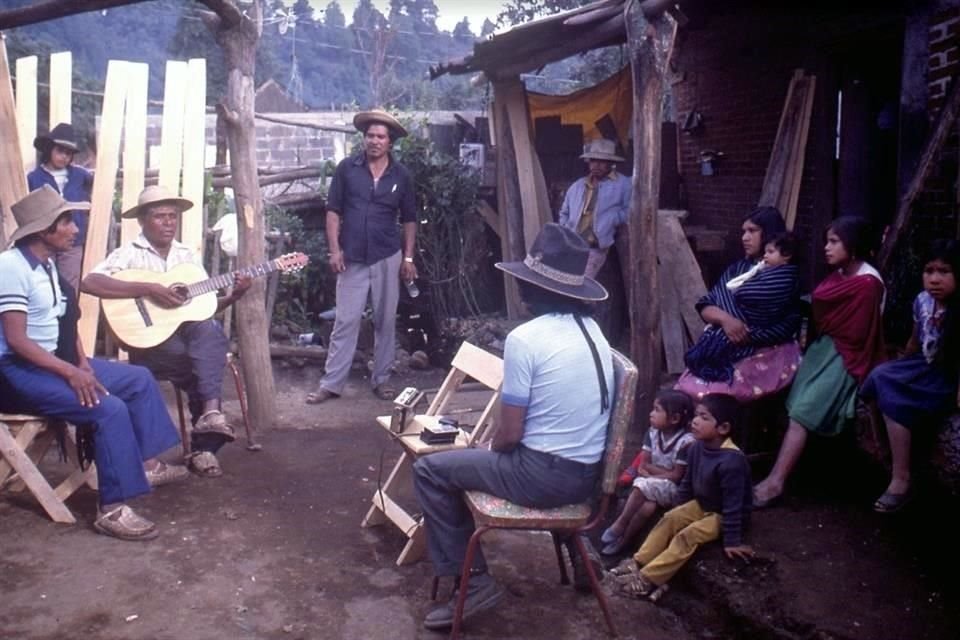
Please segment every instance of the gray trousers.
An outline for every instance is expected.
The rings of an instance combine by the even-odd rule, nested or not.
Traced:
[[[395,254],[371,265],[347,262],[345,271],[338,275],[336,290],[336,314],[325,367],[325,373],[320,383],[320,388],[340,395],[348,379],[357,345],[362,315],[369,295],[371,300],[375,333],[374,366],[371,378],[372,387],[376,387],[386,382],[390,376],[390,368],[395,360],[396,340],[396,313],[399,297],[399,271],[402,253],[398,250]]]
[[[414,486],[423,514],[426,527],[428,551],[437,576],[460,576],[469,540],[476,528],[471,513],[463,499],[463,491],[479,490],[527,507],[552,508],[586,501],[593,493],[600,475],[601,464],[584,464],[520,446],[508,453],[499,453],[483,449],[468,449],[433,453],[419,459],[414,465]],[[471,569],[482,572],[486,570],[486,563],[479,545]]]

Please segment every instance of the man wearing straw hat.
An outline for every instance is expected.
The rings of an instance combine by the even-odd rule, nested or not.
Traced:
[[[307,404],[317,404],[339,397],[347,382],[357,344],[362,314],[369,295],[373,312],[374,330],[374,363],[371,379],[372,392],[381,399],[393,399],[397,392],[389,383],[390,372],[395,356],[395,331],[400,279],[410,284],[418,277],[414,261],[417,221],[413,182],[410,172],[394,159],[390,151],[393,141],[408,134],[401,123],[387,112],[375,109],[357,113],[353,120],[355,128],[363,133],[363,152],[340,162],[332,179],[327,200],[326,227],[330,267],[337,275],[336,314],[323,376],[316,392],[307,395]]]
[[[464,491],[479,490],[527,507],[549,508],[586,501],[593,494],[599,477],[614,384],[610,346],[590,314],[590,302],[606,299],[607,293],[601,285],[585,275],[590,249],[577,233],[551,222],[538,234],[524,262],[497,263],[496,267],[517,278],[521,297],[535,317],[509,333],[505,341],[501,412],[490,449],[464,449],[435,453],[420,458],[414,465],[415,489],[426,523],[428,551],[437,576],[461,576],[466,548],[474,529],[472,517],[461,495]],[[481,551],[474,558],[464,611],[464,619],[494,606],[504,593],[489,574]],[[452,626],[455,598],[429,612],[424,621],[425,628],[437,630]]]
[[[0,380],[0,410],[41,415],[78,424],[78,435],[83,441],[92,436],[99,487],[100,504],[94,526],[99,533],[127,540],[147,540],[157,536],[157,527],[125,504],[130,499],[149,492],[151,488],[189,475],[183,467],[168,465],[155,459],[180,441],[155,381],[145,368],[86,357],[75,326],[79,316],[74,291],[61,285],[52,257],[72,247],[78,232],[71,212],[89,210],[89,202],[67,202],[47,184],[14,204],[11,210],[19,226],[11,237],[14,247],[0,254]]]
[[[567,191],[559,212],[558,220],[560,224],[577,232],[590,246],[590,259],[587,269],[587,276],[595,278],[604,264],[609,249],[614,243],[617,229],[628,221],[632,188],[630,179],[616,171],[614,164],[625,160],[616,153],[615,143],[607,139],[597,139],[586,144],[581,158],[588,163],[588,174],[574,182]]]
[[[40,155],[38,166],[26,176],[30,192],[46,184],[52,187],[65,199],[71,201],[90,201],[93,180],[91,172],[72,163],[75,155],[79,149],[78,138],[72,125],[68,123],[59,123],[46,134],[37,136],[33,143]],[[80,280],[83,254],[89,217],[88,212],[79,210],[73,213],[78,232],[75,245],[69,250],[54,257],[59,274],[77,293]]]
[[[196,322],[184,322],[171,337],[159,345],[146,350],[130,349],[131,362],[145,366],[159,378],[168,379],[187,393],[193,424],[188,467],[202,477],[218,477],[223,474],[216,454],[223,445],[235,439],[234,430],[220,409],[228,340],[216,319]],[[185,301],[177,290],[157,283],[124,281],[110,276],[120,271],[130,269],[164,272],[181,263],[191,263],[203,268],[202,260],[193,250],[175,239],[181,214],[193,206],[192,201],[177,196],[162,186],[148,186],[140,194],[137,205],[122,214],[123,218],[136,218],[141,226],[141,234],[129,244],[116,249],[83,279],[81,287],[84,292],[102,298],[125,298],[148,297],[165,307],[177,307]],[[237,275],[231,294],[218,297],[218,312],[234,303],[250,288],[251,277]]]

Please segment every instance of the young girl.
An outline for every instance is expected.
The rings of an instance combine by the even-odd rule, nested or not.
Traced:
[[[957,293],[957,275],[960,271],[960,246],[956,241],[936,240],[926,258],[923,274],[923,291],[916,298],[913,305],[914,329],[904,357],[879,366],[868,376],[861,391],[862,398],[876,401],[885,421],[892,455],[892,476],[886,491],[874,502],[874,510],[885,514],[901,510],[911,498],[911,439],[913,430],[938,424],[939,419],[960,403],[960,391],[958,387],[958,368],[960,361],[960,299]]]
[[[854,421],[857,389],[875,365],[882,361],[884,350],[881,317],[885,289],[879,273],[865,261],[873,246],[869,223],[863,218],[843,216],[833,221],[826,231],[824,251],[827,264],[835,270],[814,289],[812,302],[813,320],[820,335],[807,349],[786,402],[790,422],[773,468],[768,476],[754,487],[754,506],[760,508],[767,506],[781,495],[786,481],[803,451],[809,431],[826,436],[838,434]]]
[[[633,485],[623,510],[617,519],[602,535],[601,540],[605,545],[600,552],[606,555],[615,555],[637,534],[659,506],[669,508],[675,506],[678,486],[686,469],[686,449],[694,441],[688,427],[693,414],[692,401],[685,393],[673,390],[663,390],[657,396],[649,416],[650,426],[645,437],[641,452],[621,477],[621,483]]]

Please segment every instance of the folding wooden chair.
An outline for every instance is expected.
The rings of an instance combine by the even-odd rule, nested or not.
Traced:
[[[612,351],[615,377],[615,396],[609,424],[603,459],[602,484],[602,497],[599,508],[591,520],[591,503],[570,505],[553,509],[539,509],[527,508],[479,491],[466,491],[465,499],[474,517],[476,529],[469,541],[465,557],[451,635],[452,639],[458,638],[473,561],[481,536],[491,529],[503,529],[549,531],[552,535],[561,575],[561,584],[568,584],[569,580],[562,553],[561,536],[571,535],[584,562],[592,590],[597,598],[610,633],[616,635],[614,624],[604,595],[580,534],[589,531],[602,523],[609,505],[614,498],[628,431],[633,417],[638,372],[633,362],[616,351]],[[433,585],[433,598],[437,595],[438,581],[435,577]]]
[[[96,489],[96,472],[93,463],[85,470],[81,470],[74,447],[67,446],[67,455],[76,469],[54,489],[36,466],[57,437],[51,419],[38,416],[18,414],[0,414],[0,487],[10,486],[11,490],[21,490],[25,485],[51,518],[56,522],[73,524],[77,521],[63,502],[85,483]]]
[[[465,341],[454,357],[450,371],[424,414],[416,415],[401,434],[393,434],[403,447],[403,452],[383,485],[373,494],[371,507],[362,522],[363,528],[378,525],[391,521],[409,538],[397,561],[397,566],[412,563],[423,557],[425,549],[425,532],[421,521],[405,510],[395,499],[400,490],[412,488],[412,465],[419,457],[439,451],[472,447],[484,442],[494,420],[499,401],[503,374],[503,360]],[[445,413],[459,411],[458,415],[479,414],[471,430],[460,428],[455,441],[450,444],[427,444],[418,437],[427,424],[436,424]],[[482,405],[479,411],[454,407],[458,402],[458,392],[463,395],[463,384],[469,376],[481,385]],[[376,422],[383,428],[390,432],[391,416],[379,416]]]

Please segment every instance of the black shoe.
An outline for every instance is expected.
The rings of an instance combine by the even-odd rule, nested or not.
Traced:
[[[567,542],[567,547],[573,569],[573,583],[574,587],[578,592],[589,593],[592,591],[588,573],[583,559],[579,553],[576,544],[572,539]],[[584,536],[580,536],[583,542],[587,552],[588,559],[593,567],[594,573],[599,581],[603,574],[603,564],[597,552],[589,539]]]
[[[464,605],[462,621],[465,621],[476,614],[494,607],[501,599],[505,592],[489,574],[482,574],[472,577],[468,586],[468,593]],[[423,626],[430,630],[446,630],[452,628],[458,592],[456,590],[449,601],[432,609],[424,619]]]

